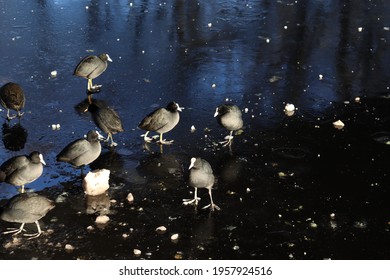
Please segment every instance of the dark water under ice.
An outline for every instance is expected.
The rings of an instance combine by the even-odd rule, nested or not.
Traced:
[[[36,150],[43,154],[47,164],[42,177],[26,187],[57,201],[56,208],[40,221],[44,234],[37,239],[27,241],[25,237],[0,236],[0,259],[282,259],[389,259],[390,214],[389,191],[390,121],[389,78],[390,6],[383,1],[205,1],[134,1],[26,0],[0,2],[0,85],[13,81],[23,85],[27,100],[23,118],[3,124],[3,144],[0,150],[0,161]],[[114,150],[105,146],[100,157],[85,170],[104,168],[111,170],[109,195],[95,198],[86,197],[82,191],[80,172],[65,164],[55,162],[55,156],[65,145],[95,128],[90,116],[79,109],[85,101],[87,81],[71,75],[81,56],[107,52],[113,60],[106,72],[93,81],[103,85],[102,90],[93,97],[112,106],[121,116],[125,132],[113,136],[119,144]],[[137,125],[144,116],[158,106],[164,106],[173,99],[184,107],[179,125],[165,136],[176,141],[172,146],[145,145]],[[212,213],[200,208],[209,203],[207,192],[200,189],[200,207],[182,205],[182,199],[192,197],[194,191],[186,184],[190,157],[199,156],[209,161],[217,178],[213,196],[222,211]],[[217,144],[227,133],[213,118],[214,109],[227,99],[242,108],[245,127],[234,139],[230,150]],[[15,187],[2,183],[0,187],[1,206],[18,191]],[[111,219],[105,226],[96,226],[95,220],[100,211]],[[288,102],[298,107],[293,116],[287,116],[283,110]],[[345,125],[343,129],[335,129],[332,123],[341,119]],[[135,200],[130,205],[125,198],[131,192]],[[0,232],[12,224],[0,221]],[[164,234],[155,231],[160,225],[168,228]],[[140,257],[133,254],[134,248],[142,251]],[[60,124],[60,130],[52,130],[52,124]],[[74,250],[65,250],[65,244],[73,245]],[[177,233],[179,237],[174,243],[170,237]],[[53,70],[58,72],[57,78],[50,77]],[[36,225],[31,225],[27,230],[34,231]]]

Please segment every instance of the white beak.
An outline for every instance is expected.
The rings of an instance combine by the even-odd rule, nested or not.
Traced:
[[[191,163],[188,169],[191,169],[193,167],[196,160],[196,158],[191,158]]]
[[[96,132],[98,136],[98,140],[100,140],[101,141],[107,139],[105,137],[101,135],[97,130]]]
[[[39,154],[40,162],[44,165],[46,165],[45,160],[44,162],[43,155],[41,154]]]
[[[185,108],[184,107],[180,107],[178,103],[176,103],[177,107],[177,109],[179,112],[183,112],[181,111]]]
[[[216,110],[214,114],[214,117],[218,116],[218,108],[216,108]]]
[[[107,59],[109,62],[113,62],[109,55],[107,54],[106,53]]]

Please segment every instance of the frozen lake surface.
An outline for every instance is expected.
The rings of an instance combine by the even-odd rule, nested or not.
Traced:
[[[225,0],[173,1],[25,0],[0,2],[1,46],[0,86],[11,81],[18,83],[25,89],[26,103],[22,119],[3,123],[3,145],[0,149],[1,163],[11,157],[37,150],[42,153],[47,164],[41,177],[26,187],[56,201],[56,207],[39,222],[44,232],[38,239],[28,240],[24,236],[0,235],[0,259],[329,259],[390,259],[390,206],[389,195],[390,119],[389,80],[390,6],[380,1],[229,1]],[[100,157],[83,171],[105,168],[111,171],[108,194],[100,197],[87,197],[83,192],[80,171],[64,163],[56,163],[56,155],[69,143],[96,128],[89,113],[85,112],[87,80],[71,75],[82,56],[107,52],[113,61],[102,75],[93,81],[103,87],[93,98],[115,109],[121,117],[125,131],[114,135],[117,148],[104,146]],[[147,113],[174,100],[184,107],[179,124],[164,137],[175,140],[174,144],[160,148],[157,144],[145,145],[137,125]],[[199,156],[210,162],[217,180],[213,192],[214,200],[223,210],[214,212],[201,208],[209,202],[207,191],[201,188],[198,193],[202,199],[198,208],[182,205],[182,199],[193,197],[193,189],[187,185],[190,158]],[[243,112],[244,128],[234,138],[230,149],[219,144],[227,133],[213,117],[216,107],[226,100],[238,105]],[[0,206],[19,192],[13,185],[0,183]],[[103,226],[95,225],[95,219],[102,213],[111,219]],[[297,108],[292,116],[287,116],[284,109],[288,102]],[[13,224],[0,221],[1,233]],[[340,119],[346,126],[336,129],[332,123]],[[128,203],[126,196],[133,193],[134,203]],[[164,233],[155,231],[160,225],[167,227]],[[36,227],[32,224],[25,228],[33,232]],[[51,71],[57,71],[57,77],[51,77]],[[134,255],[134,249],[140,250],[140,255]],[[51,129],[59,123],[61,129]],[[4,108],[0,114],[6,116]]]

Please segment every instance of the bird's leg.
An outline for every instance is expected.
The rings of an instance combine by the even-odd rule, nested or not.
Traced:
[[[38,221],[35,221],[35,222],[37,226],[38,232],[34,234],[23,234],[24,236],[28,236],[31,237],[27,239],[30,240],[36,238],[40,236],[42,232],[39,225]]]
[[[84,176],[84,166],[83,164],[80,168],[81,172],[80,173],[81,178],[85,177]]]
[[[19,118],[24,115],[24,112],[22,112],[18,111],[18,118]]]
[[[111,133],[108,133],[107,143],[110,138],[111,142],[110,147],[116,147],[118,145],[115,141],[114,143],[113,137]]]
[[[194,195],[194,199],[183,199],[183,204],[186,205],[194,204],[197,205],[199,200],[201,199],[198,197],[197,196],[197,188],[195,188]]]
[[[210,207],[212,211],[217,210],[221,210],[220,207],[215,204],[214,204],[212,196],[212,192],[211,188],[209,188],[210,204],[202,208],[202,209],[206,209],[206,208]]]
[[[230,131],[230,134],[225,137],[226,138],[223,138],[227,140],[225,141],[220,142],[220,144],[223,144],[223,146],[231,145],[233,137],[233,131]]]
[[[163,145],[159,145],[160,150],[160,154],[163,154]]]
[[[88,88],[87,86],[88,92],[92,92],[92,79],[88,79]]]
[[[11,116],[10,115],[10,111],[11,110],[7,109],[7,120],[9,121],[15,118],[16,116],[17,115]]]
[[[91,92],[96,92],[100,91],[100,90],[102,86],[103,85],[93,85],[92,79],[88,79],[88,90]]]
[[[92,104],[92,94],[88,94],[87,96],[89,104]],[[88,91],[89,91],[89,90],[88,89]]]
[[[25,192],[24,187],[24,185],[22,185],[21,188],[20,193],[24,193]]]
[[[161,133],[160,136],[160,140],[157,142],[160,144],[164,144],[169,145],[173,143],[175,141],[173,140],[169,140],[163,139],[163,133]]]
[[[141,137],[143,137],[145,142],[149,142],[148,143],[152,142],[153,139],[147,136],[149,132],[148,130],[146,133],[141,135]]]
[[[17,229],[8,229],[10,230],[2,233],[3,234],[9,234],[13,233],[11,234],[16,235],[25,230],[23,229],[25,224],[26,223],[22,223],[21,227]]]

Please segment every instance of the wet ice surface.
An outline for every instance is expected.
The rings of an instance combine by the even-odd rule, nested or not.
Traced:
[[[9,2],[0,4],[1,54],[0,83],[12,81],[22,84],[27,98],[25,112],[19,127],[16,120],[3,125],[3,147],[0,151],[2,162],[13,156],[39,150],[47,163],[42,177],[26,187],[56,200],[56,208],[40,221],[44,234],[33,241],[23,237],[1,236],[0,258],[5,259],[253,259],[389,259],[389,226],[388,171],[389,145],[388,52],[390,21],[388,7],[374,2],[355,1],[344,6],[334,1],[169,1],[26,1],[22,3]],[[104,148],[100,157],[85,170],[104,168],[111,170],[110,187],[107,195],[92,198],[84,196],[80,172],[63,163],[56,163],[55,156],[67,144],[95,127],[89,115],[80,110],[85,102],[87,81],[71,74],[82,56],[107,52],[113,60],[104,74],[93,81],[103,88],[94,98],[114,107],[122,118],[125,131],[114,136],[119,145],[114,149]],[[142,132],[135,127],[148,112],[172,100],[184,107],[179,125],[165,136],[176,141],[172,146],[143,145]],[[200,208],[209,203],[207,191],[199,190],[201,200],[198,209],[182,205],[182,199],[193,197],[193,191],[186,183],[190,158],[198,155],[209,161],[217,178],[213,198],[223,211],[211,213]],[[230,150],[218,144],[227,133],[213,118],[214,109],[227,99],[242,108],[245,127],[234,139]],[[15,187],[2,183],[0,187],[1,205],[18,192]],[[109,216],[108,224],[98,225],[94,222],[99,214]],[[283,110],[289,102],[297,108],[289,118]],[[345,126],[339,130],[332,125],[341,119]],[[13,224],[0,222],[1,232]],[[129,193],[133,194],[134,202],[126,200]],[[155,231],[160,226],[166,227],[166,231]],[[26,230],[36,230],[32,224]]]

